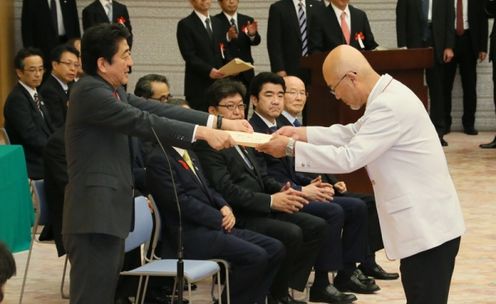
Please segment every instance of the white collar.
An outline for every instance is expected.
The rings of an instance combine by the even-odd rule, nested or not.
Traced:
[[[274,127],[278,128],[277,127],[277,123],[275,122],[273,123],[269,121],[261,115],[258,112],[254,111],[255,114],[259,116],[262,120],[269,128]]]
[[[376,83],[370,93],[367,100],[367,104],[369,104],[372,102],[386,89],[393,79],[393,77],[388,74],[383,74],[380,78]]]
[[[344,10],[342,10],[336,6],[331,2],[330,3],[330,4],[339,20],[341,15],[343,11],[345,12],[347,17],[349,18],[350,17],[350,13],[349,6],[348,4]]]
[[[295,117],[288,112],[284,110],[282,113],[283,116],[286,117],[291,124],[294,124],[294,121],[298,118],[296,117]]]
[[[34,94],[38,94],[39,97],[39,94],[37,92],[37,90],[30,87],[21,81],[19,80],[18,82],[26,89],[34,101]]]
[[[209,15],[206,16],[199,12],[195,10],[194,9],[195,14],[199,17],[204,25],[204,27],[205,25],[206,27],[205,22],[207,18],[210,19],[211,19]],[[212,23],[209,24],[212,26]],[[211,20],[210,21],[211,23]]]
[[[60,79],[54,74],[52,72],[51,76],[53,76],[59,83],[62,87],[64,91],[68,91],[69,87],[68,89],[68,84],[64,82]]]

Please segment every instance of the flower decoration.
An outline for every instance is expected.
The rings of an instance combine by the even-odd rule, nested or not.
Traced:
[[[189,170],[190,170],[190,168],[188,164],[183,160],[182,159],[177,161],[182,165],[184,169]]]
[[[363,33],[361,32],[357,32],[355,35],[354,39],[357,41],[358,41],[359,45],[361,49],[364,49],[365,47],[363,43],[363,42],[365,39],[365,37]]]
[[[224,43],[220,43],[219,46],[222,58],[223,59],[225,59],[224,48],[225,48]]]
[[[117,17],[117,23],[124,25],[125,24],[127,20],[122,16],[121,15],[118,19]]]

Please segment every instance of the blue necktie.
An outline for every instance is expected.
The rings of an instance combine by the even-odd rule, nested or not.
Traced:
[[[300,127],[301,125],[301,124],[298,119],[296,119],[293,121],[293,125],[296,127]]]
[[[269,126],[270,134],[271,134],[277,131],[277,127],[275,126],[271,126],[270,128]]]

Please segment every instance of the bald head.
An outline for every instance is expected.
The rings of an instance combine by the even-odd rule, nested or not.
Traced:
[[[360,51],[348,45],[340,45],[332,50],[325,59],[323,66],[323,76],[329,88],[333,91],[337,99],[341,99],[345,103],[349,105],[352,109],[358,109],[364,105],[373,87],[380,77],[372,68],[366,59]]]

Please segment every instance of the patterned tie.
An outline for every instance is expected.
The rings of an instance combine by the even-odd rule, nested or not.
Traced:
[[[205,20],[207,32],[210,38],[211,40],[213,36],[213,34],[212,28],[210,23],[210,21],[211,23],[210,18],[206,18],[206,20]]]
[[[342,32],[347,44],[350,44],[350,30],[346,20],[346,13],[347,12],[343,11],[340,17],[341,21],[341,26]]]
[[[307,27],[307,20],[304,8],[303,0],[299,0],[298,7],[299,5],[298,14],[298,19],[301,37],[302,45],[302,51],[301,55],[304,56],[308,55],[308,48]]]
[[[463,5],[462,0],[457,0],[457,5],[456,3],[457,8],[456,13],[456,33],[458,36],[462,36],[464,33],[463,11]]]
[[[296,118],[293,122],[293,125],[296,127],[300,127],[301,125],[300,121],[297,119]]]
[[[42,113],[41,108],[41,103],[38,93],[34,93],[33,97],[37,110],[41,113]]]
[[[58,37],[58,24],[57,13],[56,0],[50,0],[50,13],[51,17],[55,32],[57,35]]]
[[[111,1],[108,1],[105,6],[107,15],[108,18],[110,23],[114,22],[113,21],[113,14],[112,5]]]
[[[231,26],[233,26],[236,32],[237,33],[238,33],[238,29],[236,25],[235,19],[233,18],[230,19]]]

